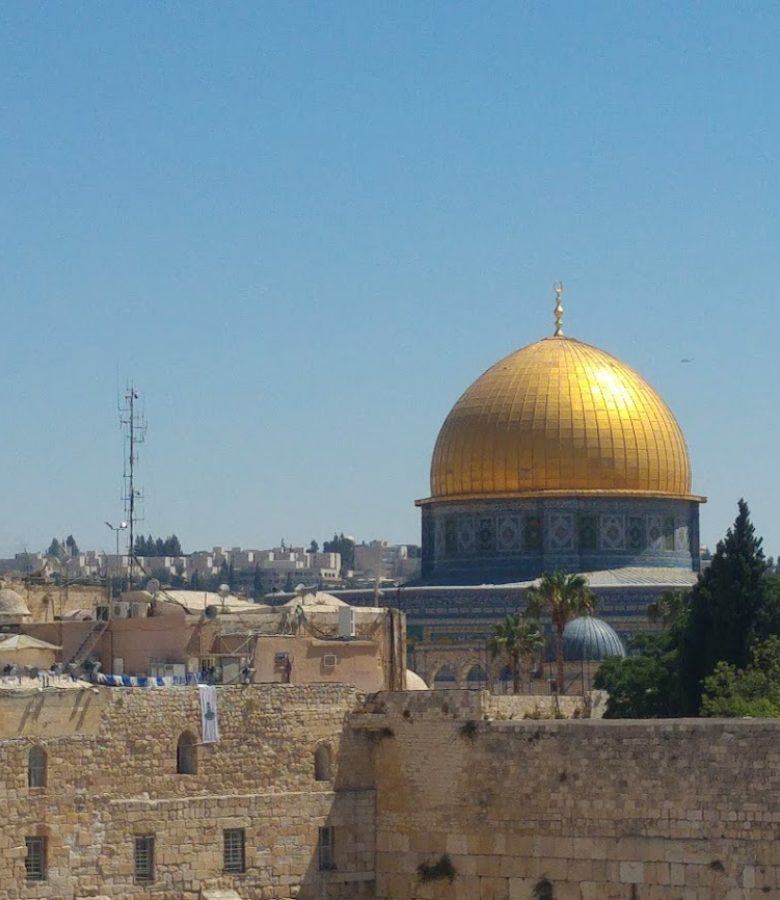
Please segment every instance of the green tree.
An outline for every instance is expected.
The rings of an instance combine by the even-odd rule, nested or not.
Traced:
[[[50,545],[46,552],[46,555],[57,559],[61,559],[63,555],[63,550],[61,545],[58,539],[53,538]]]
[[[311,540],[309,547],[308,552],[314,554],[318,553],[319,549],[319,543],[315,540]]]
[[[500,655],[506,658],[512,676],[513,694],[519,693],[524,660],[533,659],[544,646],[544,640],[538,624],[522,619],[519,614],[507,615],[505,621],[494,626],[494,634],[488,643],[488,648],[493,659]]]
[[[79,548],[77,543],[75,539],[71,533],[65,540],[65,545],[67,553],[70,557],[75,557],[79,555]]]
[[[734,524],[720,542],[709,566],[701,575],[691,594],[689,615],[680,646],[681,680],[683,713],[696,715],[699,711],[704,681],[721,661],[740,669],[746,668],[750,661],[750,647],[765,605],[767,566],[759,538],[751,522],[747,503],[742,498],[738,504],[738,514]]]
[[[594,687],[608,691],[608,698],[605,718],[664,718],[679,715],[679,679],[678,652],[675,640],[669,632],[657,634],[644,634],[636,636],[629,647],[632,653],[628,658],[612,657],[602,662],[594,680]]]
[[[780,636],[774,634],[765,641],[758,641],[753,645],[751,665],[744,670],[723,661],[716,664],[714,672],[705,679],[701,713],[706,716],[727,717],[767,717],[780,718]]]
[[[578,616],[593,613],[595,606],[595,599],[584,576],[555,572],[542,574],[537,586],[530,588],[527,593],[527,614],[535,619],[549,613],[554,633],[557,668],[557,693],[565,693],[563,634],[566,624],[572,619]]]
[[[334,533],[333,540],[323,542],[323,552],[329,553],[333,553],[337,552],[341,554],[341,573],[343,577],[347,572],[354,569],[355,565],[355,544],[353,540],[347,537],[342,533],[338,535]]]

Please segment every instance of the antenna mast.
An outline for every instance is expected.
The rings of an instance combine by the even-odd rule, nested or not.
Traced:
[[[125,516],[129,532],[128,538],[129,542],[128,554],[129,566],[129,588],[132,589],[134,570],[134,538],[135,524],[143,519],[136,514],[136,503],[143,499],[142,491],[135,487],[135,466],[138,461],[138,446],[144,442],[147,426],[145,418],[136,411],[136,402],[140,398],[131,383],[127,388],[124,399],[124,405],[120,410],[120,422],[124,431],[126,451],[124,469],[125,493],[123,498],[125,506]]]

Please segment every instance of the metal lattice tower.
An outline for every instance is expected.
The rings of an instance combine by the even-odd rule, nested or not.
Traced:
[[[125,512],[125,519],[128,525],[129,586],[132,590],[134,571],[134,539],[136,523],[142,521],[143,517],[138,515],[138,506],[143,497],[142,491],[135,486],[135,468],[138,461],[138,446],[144,442],[147,428],[147,424],[143,415],[137,411],[136,406],[139,397],[131,383],[127,388],[124,398],[124,404],[120,409],[120,422],[124,432],[125,439],[124,472],[123,476],[125,487],[123,499]]]

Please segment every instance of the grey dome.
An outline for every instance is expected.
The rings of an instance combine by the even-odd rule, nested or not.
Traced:
[[[592,660],[602,660],[611,656],[625,657],[626,653],[623,644],[615,631],[606,621],[590,616],[585,616],[571,620],[566,626],[563,635],[565,659],[569,661]]]

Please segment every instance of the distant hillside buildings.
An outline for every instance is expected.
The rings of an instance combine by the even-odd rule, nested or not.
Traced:
[[[376,540],[355,546],[355,569],[343,572],[341,553],[312,551],[303,547],[281,546],[263,550],[219,547],[178,556],[140,556],[136,558],[142,577],[155,576],[165,583],[204,589],[220,579],[231,584],[231,588],[255,595],[294,589],[298,584],[336,586],[355,581],[389,580],[400,583],[416,576],[419,571],[419,548],[408,545],[393,545]],[[0,574],[75,579],[128,578],[130,558],[127,554],[107,554],[89,550],[60,560],[42,553],[19,553],[9,559],[0,559]]]

